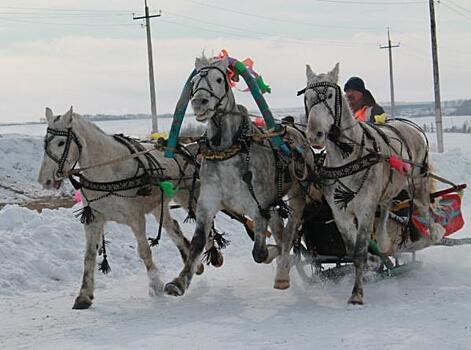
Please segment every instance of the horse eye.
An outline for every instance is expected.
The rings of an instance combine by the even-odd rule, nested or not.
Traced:
[[[328,98],[329,99],[331,99],[333,97],[332,93],[329,93]]]
[[[64,146],[65,142],[66,141],[61,141],[58,143],[58,147],[60,147]]]
[[[221,82],[222,84],[222,78],[218,78],[217,80],[216,78],[216,82],[220,84]]]

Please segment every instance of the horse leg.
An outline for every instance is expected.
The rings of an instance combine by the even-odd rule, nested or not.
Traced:
[[[155,296],[161,294],[163,290],[163,283],[160,278],[158,270],[153,261],[152,256],[152,252],[148,242],[146,233],[145,228],[146,227],[145,216],[143,215],[141,216],[133,218],[135,219],[129,224],[135,236],[137,242],[138,248],[138,252],[139,256],[143,261],[146,268],[149,281],[149,296]]]
[[[179,225],[178,222],[171,217],[169,207],[168,205],[169,201],[164,202],[162,226],[166,231],[170,238],[176,246],[180,253],[183,263],[187,260],[189,252],[190,244],[187,238],[183,234]],[[153,211],[154,218],[155,217],[158,223],[161,221],[161,210],[160,205]],[[197,267],[196,273],[201,275],[204,271],[204,266],[200,263]]]
[[[266,235],[265,233],[267,229],[267,219],[258,213],[252,217],[254,217],[255,224],[255,228],[254,232],[255,236],[254,245],[252,251],[252,255],[255,262],[260,263],[267,261],[269,254],[266,243]]]
[[[388,232],[388,224],[387,226],[389,215],[390,205],[380,205],[380,215],[376,222],[377,223],[376,228],[376,240],[380,249],[384,253],[389,252],[394,248],[392,247],[393,243],[390,236]]]
[[[187,288],[189,287],[197,263],[206,244],[207,239],[212,226],[212,223],[215,216],[219,209],[214,204],[212,208],[207,208],[209,205],[200,201],[198,204],[196,215],[197,219],[195,232],[191,241],[190,244],[189,254],[183,268],[178,277],[165,285],[165,293],[169,295],[178,296],[182,296]]]
[[[276,245],[271,244],[267,244],[268,255],[264,263],[269,264],[277,257],[281,254],[281,248],[283,236],[284,224],[283,219],[278,215],[272,215],[269,220],[268,225],[270,228],[274,238]]]
[[[364,294],[363,289],[363,273],[367,263],[368,251],[368,241],[372,232],[372,230],[374,221],[375,211],[371,208],[357,217],[358,221],[358,231],[355,244],[353,257],[355,270],[355,281],[351,296],[348,301],[349,304],[360,305],[364,304],[363,299]]]
[[[97,252],[101,244],[101,240],[104,232],[105,219],[100,215],[96,214],[94,221],[89,224],[84,226],[86,241],[84,260],[84,268],[82,282],[79,294],[75,300],[73,307],[73,309],[86,309],[91,306],[94,295],[94,276],[96,264]]]
[[[281,245],[281,254],[277,260],[277,266],[274,287],[276,289],[286,289],[290,287],[290,269],[293,263],[292,258],[290,255],[291,250],[294,239],[302,219],[303,210],[305,205],[304,197],[294,194],[289,204],[292,209],[285,230],[284,229]]]

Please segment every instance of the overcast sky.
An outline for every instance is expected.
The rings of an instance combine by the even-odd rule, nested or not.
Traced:
[[[149,0],[152,14],[162,10],[162,17],[152,19],[152,28],[158,113],[172,112],[188,74],[192,71],[195,57],[203,51],[208,55],[215,54],[225,47],[233,57],[240,59],[251,57],[255,62],[255,68],[273,88],[267,100],[271,107],[302,107],[302,101],[295,93],[305,85],[305,64],[309,63],[315,72],[325,72],[340,62],[340,84],[353,75],[361,76],[378,101],[389,101],[388,52],[378,46],[387,44],[387,26],[391,31],[392,44],[400,43],[400,47],[393,49],[396,101],[433,101],[433,89],[428,0],[257,0]],[[150,113],[145,30],[141,21],[132,19],[133,14],[143,15],[143,0],[40,0],[1,0],[0,8],[0,122],[36,121],[43,116],[45,105],[60,113],[71,105],[80,114],[99,114]],[[471,2],[467,0],[441,0],[436,6],[442,100],[471,98]],[[237,99],[251,106],[248,96],[238,92]]]

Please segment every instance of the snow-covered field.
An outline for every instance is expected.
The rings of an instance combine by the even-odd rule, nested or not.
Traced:
[[[81,281],[84,238],[82,226],[73,214],[73,209],[45,210],[41,213],[11,204],[0,209],[0,349],[428,349],[471,349],[471,246],[430,248],[418,253],[418,259],[424,262],[423,267],[397,278],[368,283],[365,290],[366,306],[347,306],[352,284],[351,276],[337,282],[328,282],[313,286],[304,286],[294,270],[292,287],[285,291],[273,290],[274,265],[257,265],[252,261],[250,241],[239,224],[223,216],[217,216],[217,226],[229,234],[231,245],[224,251],[225,263],[221,269],[208,267],[203,275],[195,277],[189,291],[181,298],[148,296],[145,270],[136,253],[136,245],[130,230],[114,223],[107,226],[108,252],[112,272],[107,275],[97,274],[97,288],[93,305],[89,310],[79,311],[71,309]],[[35,183],[42,152],[42,138],[30,130],[22,130],[23,135],[13,134],[0,136],[0,186],[0,198],[3,203],[16,203],[47,194]],[[445,134],[445,154],[432,154],[437,173],[456,182],[471,183],[471,134]],[[175,277],[181,267],[179,255],[171,242],[164,238],[160,246],[153,248],[154,256],[165,282]],[[471,196],[465,194],[463,208],[466,222],[471,219]],[[157,229],[157,223],[149,217],[148,234],[153,235]],[[137,125],[131,130],[111,130],[131,134],[133,130],[146,130],[146,125]],[[471,237],[467,224],[455,237]],[[192,232],[192,225],[183,224],[184,232],[189,237]],[[181,222],[185,214],[176,210],[175,216]]]

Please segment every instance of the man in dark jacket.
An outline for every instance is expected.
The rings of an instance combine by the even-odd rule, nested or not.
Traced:
[[[356,119],[364,122],[375,123],[373,122],[381,123],[385,123],[386,116],[383,108],[379,105],[376,102],[370,91],[365,88],[364,81],[358,77],[351,77],[345,84],[344,89],[347,99]]]

